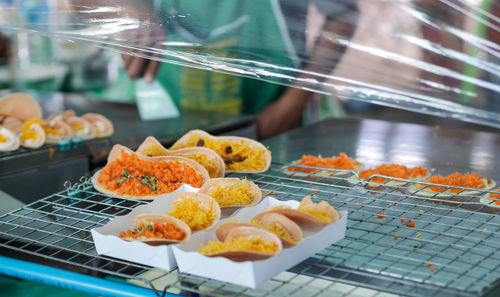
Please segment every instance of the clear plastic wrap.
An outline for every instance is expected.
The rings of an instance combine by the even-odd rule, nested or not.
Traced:
[[[142,57],[163,62],[157,79],[169,80],[168,73],[178,65],[255,79],[286,86],[292,86],[344,99],[353,99],[430,114],[449,117],[500,128],[500,53],[499,38],[500,32],[499,2],[490,0],[390,1],[358,0],[280,0],[116,0],[96,1],[92,0],[40,1],[23,0],[18,2],[4,1],[0,12],[0,30],[4,32],[28,32],[71,41],[83,48],[89,45],[113,50],[128,55],[129,64],[140,63],[129,57]],[[184,84],[186,80],[200,78],[195,70],[178,74],[171,84]],[[249,98],[250,103],[233,103],[253,112],[260,110],[265,103],[254,102]],[[274,96],[275,91],[254,93],[253,97]],[[243,83],[243,87],[261,90],[260,85]],[[211,81],[225,80],[225,76],[213,76]],[[231,83],[216,85],[230,90]],[[138,66],[136,76],[141,76],[143,69]]]

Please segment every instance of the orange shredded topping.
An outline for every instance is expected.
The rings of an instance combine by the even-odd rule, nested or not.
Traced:
[[[480,189],[485,188],[485,178],[480,176],[474,172],[470,174],[463,174],[456,172],[445,177],[438,175],[433,176],[426,180],[426,182],[446,185],[453,186],[465,187],[470,188],[478,188]],[[428,189],[437,192],[445,191],[447,187],[434,186],[430,186],[425,189]],[[461,192],[463,189],[451,188],[450,187],[449,191],[455,193]],[[492,181],[489,179],[486,180],[490,183]]]
[[[311,193],[315,194],[316,193],[319,191],[319,188],[314,187],[311,189]]]
[[[191,159],[195,161],[201,165],[206,168],[211,178],[214,178],[219,176],[220,171],[217,165],[213,159],[208,158],[205,154],[185,153],[180,153],[179,156],[185,157]],[[156,143],[152,143],[149,147],[145,148],[141,153],[142,155],[151,157],[160,156],[165,156],[169,154],[169,151],[164,148]]]
[[[362,213],[362,216],[365,216],[365,213]]]
[[[500,205],[500,201],[499,197],[500,199],[500,194],[498,194],[490,193],[489,196],[489,198],[494,199],[499,199],[499,200],[495,200],[494,203],[496,205]],[[500,188],[499,188],[494,191],[500,191]]]
[[[384,164],[380,165],[373,169],[368,169],[360,171],[359,174],[360,178],[364,180],[369,179],[373,175],[377,174],[382,175],[405,179],[412,179],[420,177],[427,175],[428,170],[422,167],[417,167],[409,168],[403,165],[395,164]],[[383,183],[388,181],[388,178],[378,177],[374,177],[369,181],[377,183]]]
[[[414,225],[416,225],[414,221],[410,221],[405,225],[408,227],[412,227],[412,228],[416,226]]]
[[[335,156],[324,158],[319,154],[318,157],[310,155],[303,155],[300,161],[295,164],[299,165],[326,168],[337,169],[350,170],[354,170],[362,163],[356,161],[349,157],[344,153],[340,153],[339,156]],[[306,169],[299,167],[289,167],[287,171],[300,171],[306,173],[311,173],[316,172],[319,170],[311,169]]]
[[[397,240],[398,238],[398,236],[394,236],[394,240]]]
[[[132,230],[128,229],[128,230],[124,232],[120,232],[119,237],[122,238],[130,238],[135,239],[139,238],[158,239],[163,239],[182,240],[185,236],[183,232],[176,226],[172,224],[165,223],[161,224],[151,224],[147,225],[141,224],[137,226]]]
[[[120,156],[112,162],[106,165],[101,172],[98,179],[99,184],[108,190],[120,195],[144,196],[151,195],[156,195],[173,192],[183,184],[188,184],[194,187],[201,187],[204,182],[203,177],[193,168],[183,162],[175,161],[165,162],[167,161],[159,161],[153,162],[143,160],[133,154],[123,152]],[[125,178],[124,171],[128,171],[128,178]]]
[[[375,218],[380,219],[381,219],[385,218],[386,214],[385,212],[378,212],[378,216]]]
[[[404,223],[405,221],[405,217],[403,216],[401,216],[401,223]]]

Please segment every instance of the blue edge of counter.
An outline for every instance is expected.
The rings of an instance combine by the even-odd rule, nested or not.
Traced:
[[[122,297],[145,296],[156,296],[153,290],[118,282],[108,280],[42,265],[6,257],[0,255],[0,273],[9,276],[28,280],[79,291],[94,295],[105,296],[118,296]],[[163,296],[179,296],[167,293]]]

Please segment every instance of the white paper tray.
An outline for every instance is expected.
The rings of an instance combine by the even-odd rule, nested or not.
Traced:
[[[115,217],[102,227],[91,230],[94,243],[98,254],[108,256],[159,268],[165,269],[170,271],[177,266],[172,250],[172,245],[153,246],[137,241],[126,241],[118,237],[119,232],[134,228],[134,220],[136,216],[142,213],[165,214],[170,207],[177,192],[197,192],[199,189],[187,185],[183,185],[175,191],[171,193],[163,195],[150,203],[136,207],[128,215]]]
[[[251,288],[256,288],[279,273],[292,267],[332,244],[344,238],[346,230],[347,211],[339,211],[341,218],[337,223],[329,225],[319,232],[312,234],[304,234],[304,238],[300,245],[287,249],[283,249],[281,253],[265,260],[256,261],[234,262],[225,258],[219,257],[208,257],[196,252],[200,249],[201,244],[205,244],[210,240],[216,240],[215,229],[198,233],[192,236],[189,242],[173,246],[174,253],[180,272],[209,278],[243,286]],[[288,205],[296,209],[300,203],[297,201],[280,201],[270,197],[266,197],[262,202],[252,207],[243,208],[232,217],[225,220],[221,220],[221,223],[229,219],[236,218],[240,222],[249,222],[255,215],[264,211],[269,207],[277,205]]]

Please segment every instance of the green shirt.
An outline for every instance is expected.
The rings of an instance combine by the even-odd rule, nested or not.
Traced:
[[[167,35],[167,43],[188,44],[188,46],[166,46],[167,53],[176,54],[181,51],[189,54],[183,56],[201,67],[207,66],[216,71],[225,71],[228,63],[234,67],[230,72],[239,71],[244,75],[259,77],[265,79],[269,77],[265,70],[266,66],[257,62],[286,67],[296,67],[295,53],[278,1],[216,0],[181,0],[179,1],[162,1],[161,11],[167,14],[160,16],[166,21]],[[254,114],[283,93],[285,86],[250,78],[200,69],[186,67],[164,62],[159,70],[158,79],[181,109],[219,110],[234,114],[244,113]],[[182,58],[173,58],[174,62],[183,63]],[[217,64],[219,59],[224,59],[225,65]],[[283,82],[289,82],[284,77]],[[189,53],[196,54],[191,57]],[[210,56],[211,60],[205,58]]]

